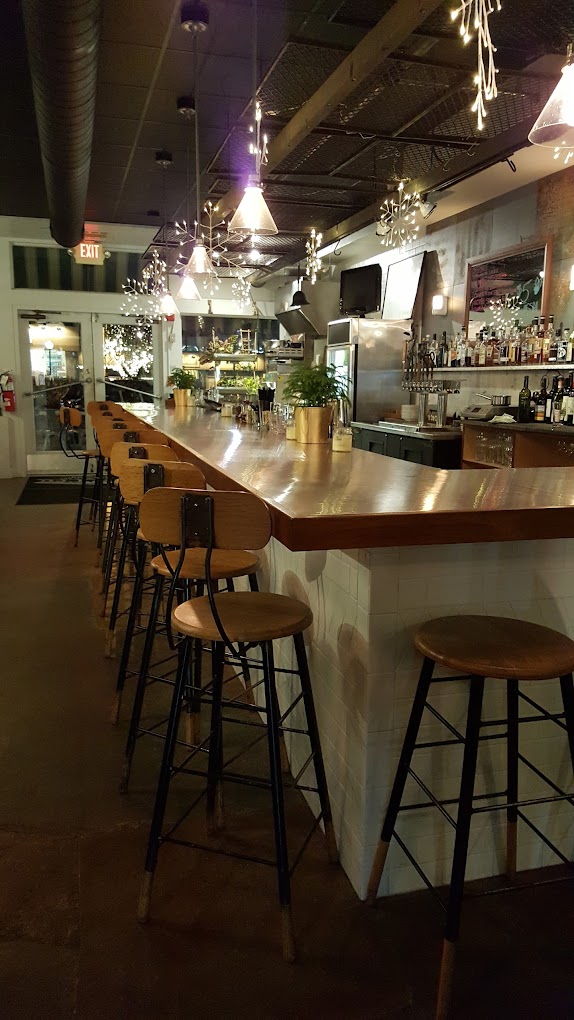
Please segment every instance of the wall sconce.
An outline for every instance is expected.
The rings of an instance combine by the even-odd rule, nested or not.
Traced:
[[[569,291],[574,291],[574,263],[571,268],[569,287]]]
[[[437,293],[432,296],[432,311],[433,315],[439,315],[446,316],[448,312],[448,299],[446,295],[439,293]]]

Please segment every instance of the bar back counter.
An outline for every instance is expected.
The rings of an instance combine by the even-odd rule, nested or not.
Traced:
[[[181,458],[197,463],[213,488],[242,488],[259,494],[269,506],[273,520],[273,539],[263,554],[261,586],[308,602],[315,618],[308,634],[310,665],[341,862],[358,895],[363,898],[420,668],[410,635],[418,623],[439,616],[475,613],[519,618],[542,623],[574,637],[574,468],[555,468],[448,471],[400,461],[355,449],[350,453],[332,453],[329,446],[300,446],[280,435],[239,426],[219,415],[194,409],[154,410],[138,404],[131,409],[166,434]],[[400,831],[434,884],[449,881],[453,831],[434,808],[402,815]],[[466,878],[470,879],[497,874],[504,870],[503,812],[481,816],[472,831]],[[437,797],[458,796],[462,748],[436,747],[417,753],[417,771]],[[524,752],[545,772],[557,778],[569,762],[566,743],[556,725],[523,727]],[[476,792],[506,788],[504,742],[488,741],[481,745]],[[567,802],[530,807],[531,816],[566,854],[572,807]],[[422,885],[398,846],[392,844],[380,894],[408,891]],[[458,728],[465,718],[468,692],[460,682],[439,686],[431,701]],[[519,832],[518,869],[557,863],[556,858],[525,825]],[[484,718],[504,716],[504,689],[487,681]],[[550,711],[560,711],[560,691],[553,682],[537,685],[537,699]],[[444,727],[427,713],[421,732],[428,741],[447,739]],[[520,773],[520,796],[540,795],[540,781],[530,772]],[[305,760],[295,737],[288,748],[295,773]],[[278,648],[278,664],[291,669],[290,650]],[[425,795],[415,786],[406,789],[412,803],[421,802]]]

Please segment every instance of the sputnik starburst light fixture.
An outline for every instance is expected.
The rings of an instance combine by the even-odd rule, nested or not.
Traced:
[[[381,245],[388,247],[404,246],[416,240],[420,225],[415,222],[420,203],[420,196],[418,192],[408,193],[404,192],[405,182],[401,181],[398,185],[398,198],[386,199],[381,207],[381,215],[377,225],[377,235],[381,237]]]
[[[574,156],[574,69],[572,44],[569,44],[567,51],[567,60],[561,71],[561,77],[547,102],[529,133],[529,141],[533,144],[553,149],[554,160],[562,158],[566,165]]]
[[[474,78],[476,89],[476,97],[471,109],[477,116],[478,129],[483,130],[486,113],[486,103],[497,96],[496,68],[494,55],[496,50],[492,43],[489,22],[489,16],[496,11],[502,10],[500,0],[460,0],[459,6],[451,11],[451,20],[456,20],[460,17],[460,34],[465,45],[469,42],[476,31],[477,37],[477,72]]]
[[[317,233],[314,227],[312,228],[310,237],[306,243],[306,250],[307,254],[306,265],[306,274],[310,281],[311,285],[315,285],[317,278],[317,274],[321,271],[322,260],[318,253],[322,243],[322,233]]]

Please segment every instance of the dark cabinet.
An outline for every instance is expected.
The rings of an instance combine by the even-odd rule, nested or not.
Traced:
[[[356,428],[352,431],[354,435],[353,442],[355,448],[423,465],[441,468],[459,468],[461,461],[461,437],[436,438],[382,431],[368,428]]]

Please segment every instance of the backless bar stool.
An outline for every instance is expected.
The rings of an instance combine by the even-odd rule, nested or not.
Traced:
[[[70,444],[70,437],[77,434],[77,430],[82,426],[84,419],[82,414],[78,409],[65,406],[61,406],[59,411],[60,431],[59,442],[62,450],[66,457],[79,459],[84,462],[75,526],[75,547],[77,547],[79,538],[79,531],[82,524],[93,524],[95,520],[96,508],[99,502],[99,486],[100,482],[99,463],[100,459],[98,448],[79,450]],[[92,495],[86,499],[88,473],[90,464],[94,459],[96,463],[96,471]],[[83,506],[85,502],[89,502],[91,508],[89,521],[82,521]]]
[[[152,663],[156,635],[163,626],[160,616],[160,609],[165,591],[165,585],[169,582],[165,624],[165,632],[169,648],[175,653],[177,645],[173,635],[170,616],[173,600],[204,594],[206,549],[199,547],[185,548],[182,559],[181,542],[181,500],[185,494],[183,479],[177,492],[165,492],[162,498],[154,496],[152,513],[149,509],[150,501],[146,499],[140,510],[140,526],[142,512],[145,518],[139,534],[156,552],[150,563],[155,575],[154,591],[141,660],[126,746],[124,766],[120,789],[122,793],[127,793],[134,754],[138,739],[151,731],[139,728],[147,688],[156,682],[172,683],[171,671],[158,674],[158,669],[165,667],[165,659]],[[234,591],[234,579],[247,576],[251,591],[258,591],[257,572],[260,563],[257,554],[250,550],[214,548],[209,563],[211,581],[217,588],[222,581],[228,591]],[[194,699],[189,705],[186,720],[189,724],[189,742],[199,743],[199,701]],[[194,674],[193,685],[197,690],[201,685],[201,667],[202,643],[198,638],[193,647]],[[247,695],[252,698],[251,678],[243,644],[239,644],[240,666]],[[124,683],[121,664],[117,682],[120,698]],[[155,727],[152,734],[157,737],[162,736]],[[201,487],[206,488],[203,479]]]
[[[205,583],[207,594],[180,604],[173,613],[173,628],[184,637],[179,646],[179,661],[149,839],[138,912],[140,922],[147,920],[154,873],[161,844],[171,842],[225,854],[219,843],[208,845],[178,838],[179,824],[190,812],[165,831],[164,819],[171,778],[180,773],[202,776],[206,781],[204,792],[193,804],[205,797],[209,831],[222,827],[222,784],[226,781],[270,789],[272,799],[276,856],[271,860],[245,855],[251,861],[276,866],[281,915],[283,955],[290,962],[295,954],[291,912],[290,877],[280,747],[280,731],[290,729],[285,720],[296,703],[303,702],[307,729],[296,729],[309,737],[311,752],[294,785],[313,762],[317,785],[303,787],[319,794],[320,812],[310,832],[323,822],[328,850],[333,861],[337,859],[331,812],[303,635],[313,618],[308,605],[283,595],[249,591],[216,593],[210,573],[210,560],[215,550],[228,551],[265,547],[271,536],[271,517],[264,502],[249,492],[189,492],[181,496],[180,562],[184,561],[186,549],[195,546],[205,550]],[[223,708],[224,658],[227,652],[239,659],[234,642],[260,648],[265,704],[242,705],[251,715],[251,725],[260,726],[264,714],[271,779],[245,775],[230,768],[237,755],[224,762],[223,721]],[[177,765],[173,763],[180,717],[189,690],[194,692],[190,671],[193,642],[213,642],[212,679],[199,691],[200,700],[211,705],[211,722],[209,735]],[[300,677],[301,693],[286,712],[280,713],[276,684],[276,672],[286,672]],[[273,641],[285,637],[294,638],[297,670],[277,670],[274,664]],[[141,505],[141,524],[145,534],[150,518],[164,507],[167,490],[156,489],[147,493]],[[207,768],[196,767],[204,760],[207,749]]]
[[[195,465],[185,462],[160,462],[136,460],[132,459],[119,466],[119,485],[123,498],[127,504],[139,507],[145,494],[150,488],[164,487],[182,489],[205,489],[206,485],[202,472]],[[136,542],[136,575],[117,677],[115,702],[112,717],[114,724],[118,721],[124,687],[128,675],[139,674],[140,670],[130,672],[129,665],[133,639],[136,633],[136,622],[140,613],[145,580],[146,561],[150,543],[138,527]],[[162,592],[153,603],[148,627],[155,631],[157,612],[152,611],[155,604],[159,610]],[[154,594],[157,587],[157,564],[152,560]],[[157,543],[151,542],[152,548],[157,552]],[[161,556],[157,556],[157,560],[163,561]]]
[[[113,656],[115,645],[115,632],[119,609],[127,554],[131,546],[135,543],[139,524],[138,519],[139,499],[134,500],[132,492],[128,491],[127,498],[118,484],[117,498],[114,502],[115,511],[113,523],[110,527],[112,533],[105,578],[102,616],[105,615],[109,587],[113,584],[113,597],[110,613],[106,646],[106,656]],[[179,460],[178,456],[170,447],[159,444],[147,445],[134,445],[116,442],[112,447],[110,460],[112,477],[118,477],[122,467],[132,459],[144,462],[155,461],[158,469],[161,465]],[[118,531],[122,531],[117,560],[115,581],[111,579],[114,550]],[[161,478],[161,472],[158,470],[149,472],[150,485],[153,474],[157,479]]]
[[[520,817],[554,852],[563,863],[571,863],[520,809],[529,805],[566,801],[574,803],[574,791],[567,794],[519,751],[519,724],[544,720],[555,722],[567,735],[570,757],[574,771],[574,642],[564,635],[546,627],[514,619],[483,616],[456,616],[436,619],[419,626],[413,641],[424,659],[400,758],[369,882],[368,900],[375,902],[390,843],[394,837],[429,888],[434,888],[394,828],[400,811],[437,806],[456,831],[435,1016],[441,1020],[448,1015],[452,985],[456,945],[459,933],[470,825],[473,813],[505,810],[507,821],[507,876],[511,881],[516,875],[517,822]],[[437,800],[411,766],[413,752],[419,747],[443,746],[458,743],[465,745],[456,822],[447,809],[458,800]],[[469,696],[466,732],[463,737],[433,706],[431,711],[450,731],[451,739],[417,744],[417,738],[431,683],[448,683],[457,680],[469,680]],[[474,790],[478,747],[481,740],[507,739],[507,787],[506,791],[476,796]],[[533,683],[559,677],[564,713],[558,715],[549,713],[528,695],[519,690],[519,682]],[[505,719],[484,721],[481,717],[485,676],[503,681],[506,687],[507,712]],[[531,770],[552,789],[554,795],[519,800],[519,762]],[[405,783],[410,776],[430,799],[423,804],[401,805]],[[435,664],[463,671],[463,676],[433,677]],[[520,717],[519,700],[536,710],[538,714]],[[481,727],[506,726],[503,733],[481,735]],[[485,806],[484,801],[504,797],[504,802]]]

